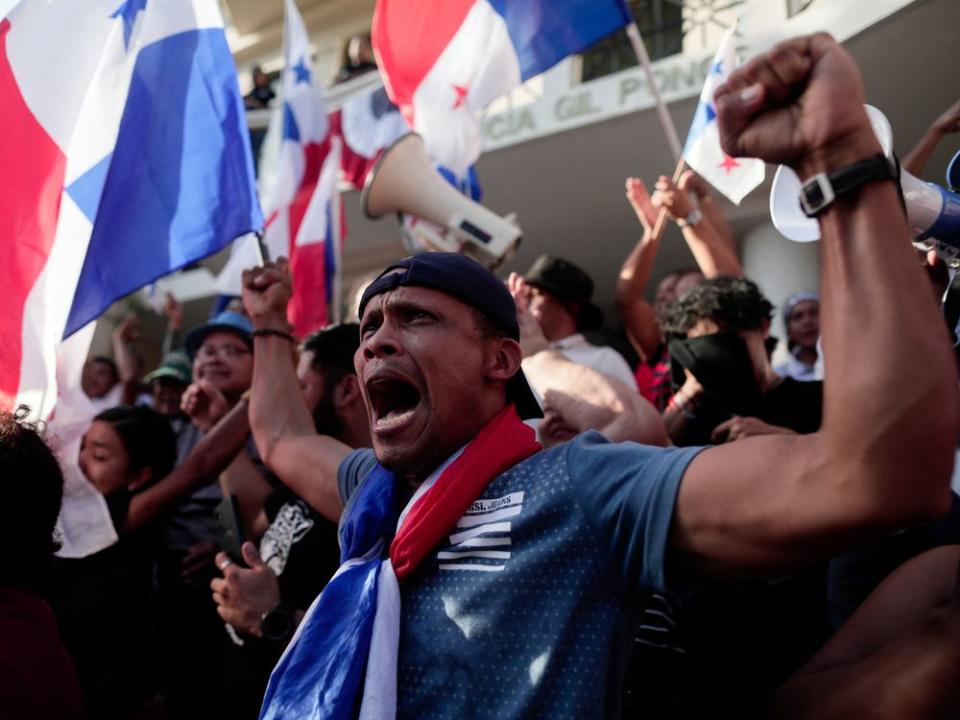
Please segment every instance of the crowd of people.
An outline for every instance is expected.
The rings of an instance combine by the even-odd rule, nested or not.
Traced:
[[[960,510],[949,482],[958,435],[958,371],[941,311],[943,263],[913,249],[894,182],[870,178],[821,210],[822,286],[791,295],[779,309],[786,335],[786,361],[773,364],[775,308],[742,269],[733,232],[706,184],[690,170],[676,181],[627,179],[626,194],[643,231],[614,281],[619,317],[636,357],[587,341],[606,321],[593,299],[594,279],[569,260],[549,254],[502,281],[462,254],[428,253],[391,263],[362,293],[358,318],[295,339],[286,318],[293,280],[284,260],[246,271],[242,300],[181,337],[182,312],[171,299],[161,365],[146,374],[135,319],[124,320],[113,335],[113,355],[88,359],[81,386],[98,409],[74,461],[103,499],[119,541],[85,558],[58,558],[53,532],[64,488],[60,462],[22,411],[0,414],[1,533],[13,552],[0,573],[0,716],[7,718],[424,718],[747,717],[820,718],[955,717],[960,710]],[[827,35],[786,41],[733,74],[716,96],[725,151],[789,165],[803,178],[836,171],[881,152],[863,109],[863,86],[851,58]],[[679,226],[696,264],[649,287],[661,239],[653,230],[661,210]],[[933,124],[938,138],[958,129],[960,103]],[[932,150],[927,136],[909,158],[921,166]]]

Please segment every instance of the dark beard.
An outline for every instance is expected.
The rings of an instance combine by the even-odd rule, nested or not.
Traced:
[[[335,407],[331,399],[333,395],[332,389],[328,389],[314,408],[312,414],[314,423],[318,434],[325,435],[340,439],[344,429],[343,422],[337,414]]]

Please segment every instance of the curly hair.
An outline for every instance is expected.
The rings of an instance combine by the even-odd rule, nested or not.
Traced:
[[[0,544],[11,550],[0,567],[0,584],[35,586],[41,585],[58,545],[54,538],[54,527],[60,510],[63,488],[63,476],[58,461],[42,437],[40,428],[27,420],[28,408],[22,406],[14,413],[0,411]]]
[[[743,277],[720,276],[700,282],[689,289],[672,305],[659,321],[664,332],[684,336],[700,319],[711,319],[724,331],[759,330],[772,316],[773,306],[764,296],[755,283]]]

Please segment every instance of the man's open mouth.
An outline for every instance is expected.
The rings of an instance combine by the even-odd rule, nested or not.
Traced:
[[[421,393],[412,383],[397,377],[383,377],[374,379],[367,384],[367,391],[371,406],[375,430],[384,431],[398,427],[407,421],[421,401]]]

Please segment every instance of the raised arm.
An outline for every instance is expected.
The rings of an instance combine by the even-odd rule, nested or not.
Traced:
[[[644,294],[662,238],[653,234],[653,228],[656,222],[656,212],[652,206],[650,196],[642,180],[629,177],[626,181],[626,195],[643,228],[642,236],[623,264],[617,281],[615,299],[629,339],[644,362],[654,356],[662,343],[662,336],[653,306],[645,299]]]
[[[112,343],[114,358],[117,364],[122,390],[122,404],[131,405],[135,403],[140,386],[143,368],[142,357],[135,345],[139,332],[139,318],[133,314],[128,314],[114,330],[112,336]]]
[[[725,214],[721,208],[720,204],[716,202],[710,184],[691,169],[689,176],[685,173],[681,176],[679,184],[696,196],[701,210],[705,218],[733,254],[738,257],[736,243]]]
[[[708,279],[721,275],[738,276],[742,274],[742,268],[732,246],[720,233],[710,218],[720,213],[712,208],[710,216],[706,212],[702,212],[699,221],[687,223],[681,227],[682,234],[699,268]],[[686,170],[676,185],[669,177],[661,176],[658,180],[652,200],[653,206],[658,209],[662,207],[666,209],[668,216],[676,222],[686,222],[696,210],[701,210],[694,201],[697,195],[692,188],[699,179],[692,170]]]
[[[162,351],[164,355],[175,350],[179,350],[182,346],[182,341],[181,334],[183,313],[182,312],[182,306],[172,294],[168,293],[166,296],[163,311],[168,320],[162,344]]]
[[[145,490],[134,495],[131,499],[123,532],[132,532],[148,524],[165,512],[179,500],[200,487],[216,480],[219,475],[243,449],[249,434],[249,424],[247,418],[247,403],[242,399],[198,442],[170,474]]]
[[[950,502],[949,480],[957,431],[956,370],[943,324],[908,240],[909,234],[893,181],[873,181],[833,202],[820,215],[823,305],[822,323],[824,356],[829,369],[824,386],[824,416],[820,432],[805,436],[768,435],[703,451],[686,470],[679,492],[671,538],[675,559],[702,572],[725,575],[781,569],[832,553],[860,537],[944,513]],[[739,69],[716,94],[722,139],[726,153],[789,164],[803,180],[848,166],[881,152],[863,107],[862,80],[848,53],[824,33],[785,42]]]
[[[663,445],[669,444],[662,418],[655,408],[633,389],[610,375],[570,360],[557,351],[551,349],[536,320],[529,310],[525,283],[518,274],[512,273],[508,280],[508,286],[516,304],[521,347],[524,357],[522,367],[527,380],[542,399],[549,421],[559,420],[563,426],[577,433],[590,429],[597,429],[613,442],[629,440],[648,444]]]
[[[926,165],[934,151],[945,135],[960,132],[960,101],[957,101],[933,122],[916,144],[903,158],[902,167],[915,176],[921,176]]]
[[[337,523],[343,508],[337,484],[337,468],[352,448],[330,437],[318,435],[305,401],[294,367],[294,346],[285,336],[255,333],[254,365],[250,409],[250,422],[257,448],[264,462],[284,483],[322,515]],[[285,260],[246,271],[243,276],[243,302],[256,330],[271,330],[283,333],[290,333],[285,310],[291,295],[291,278]]]

